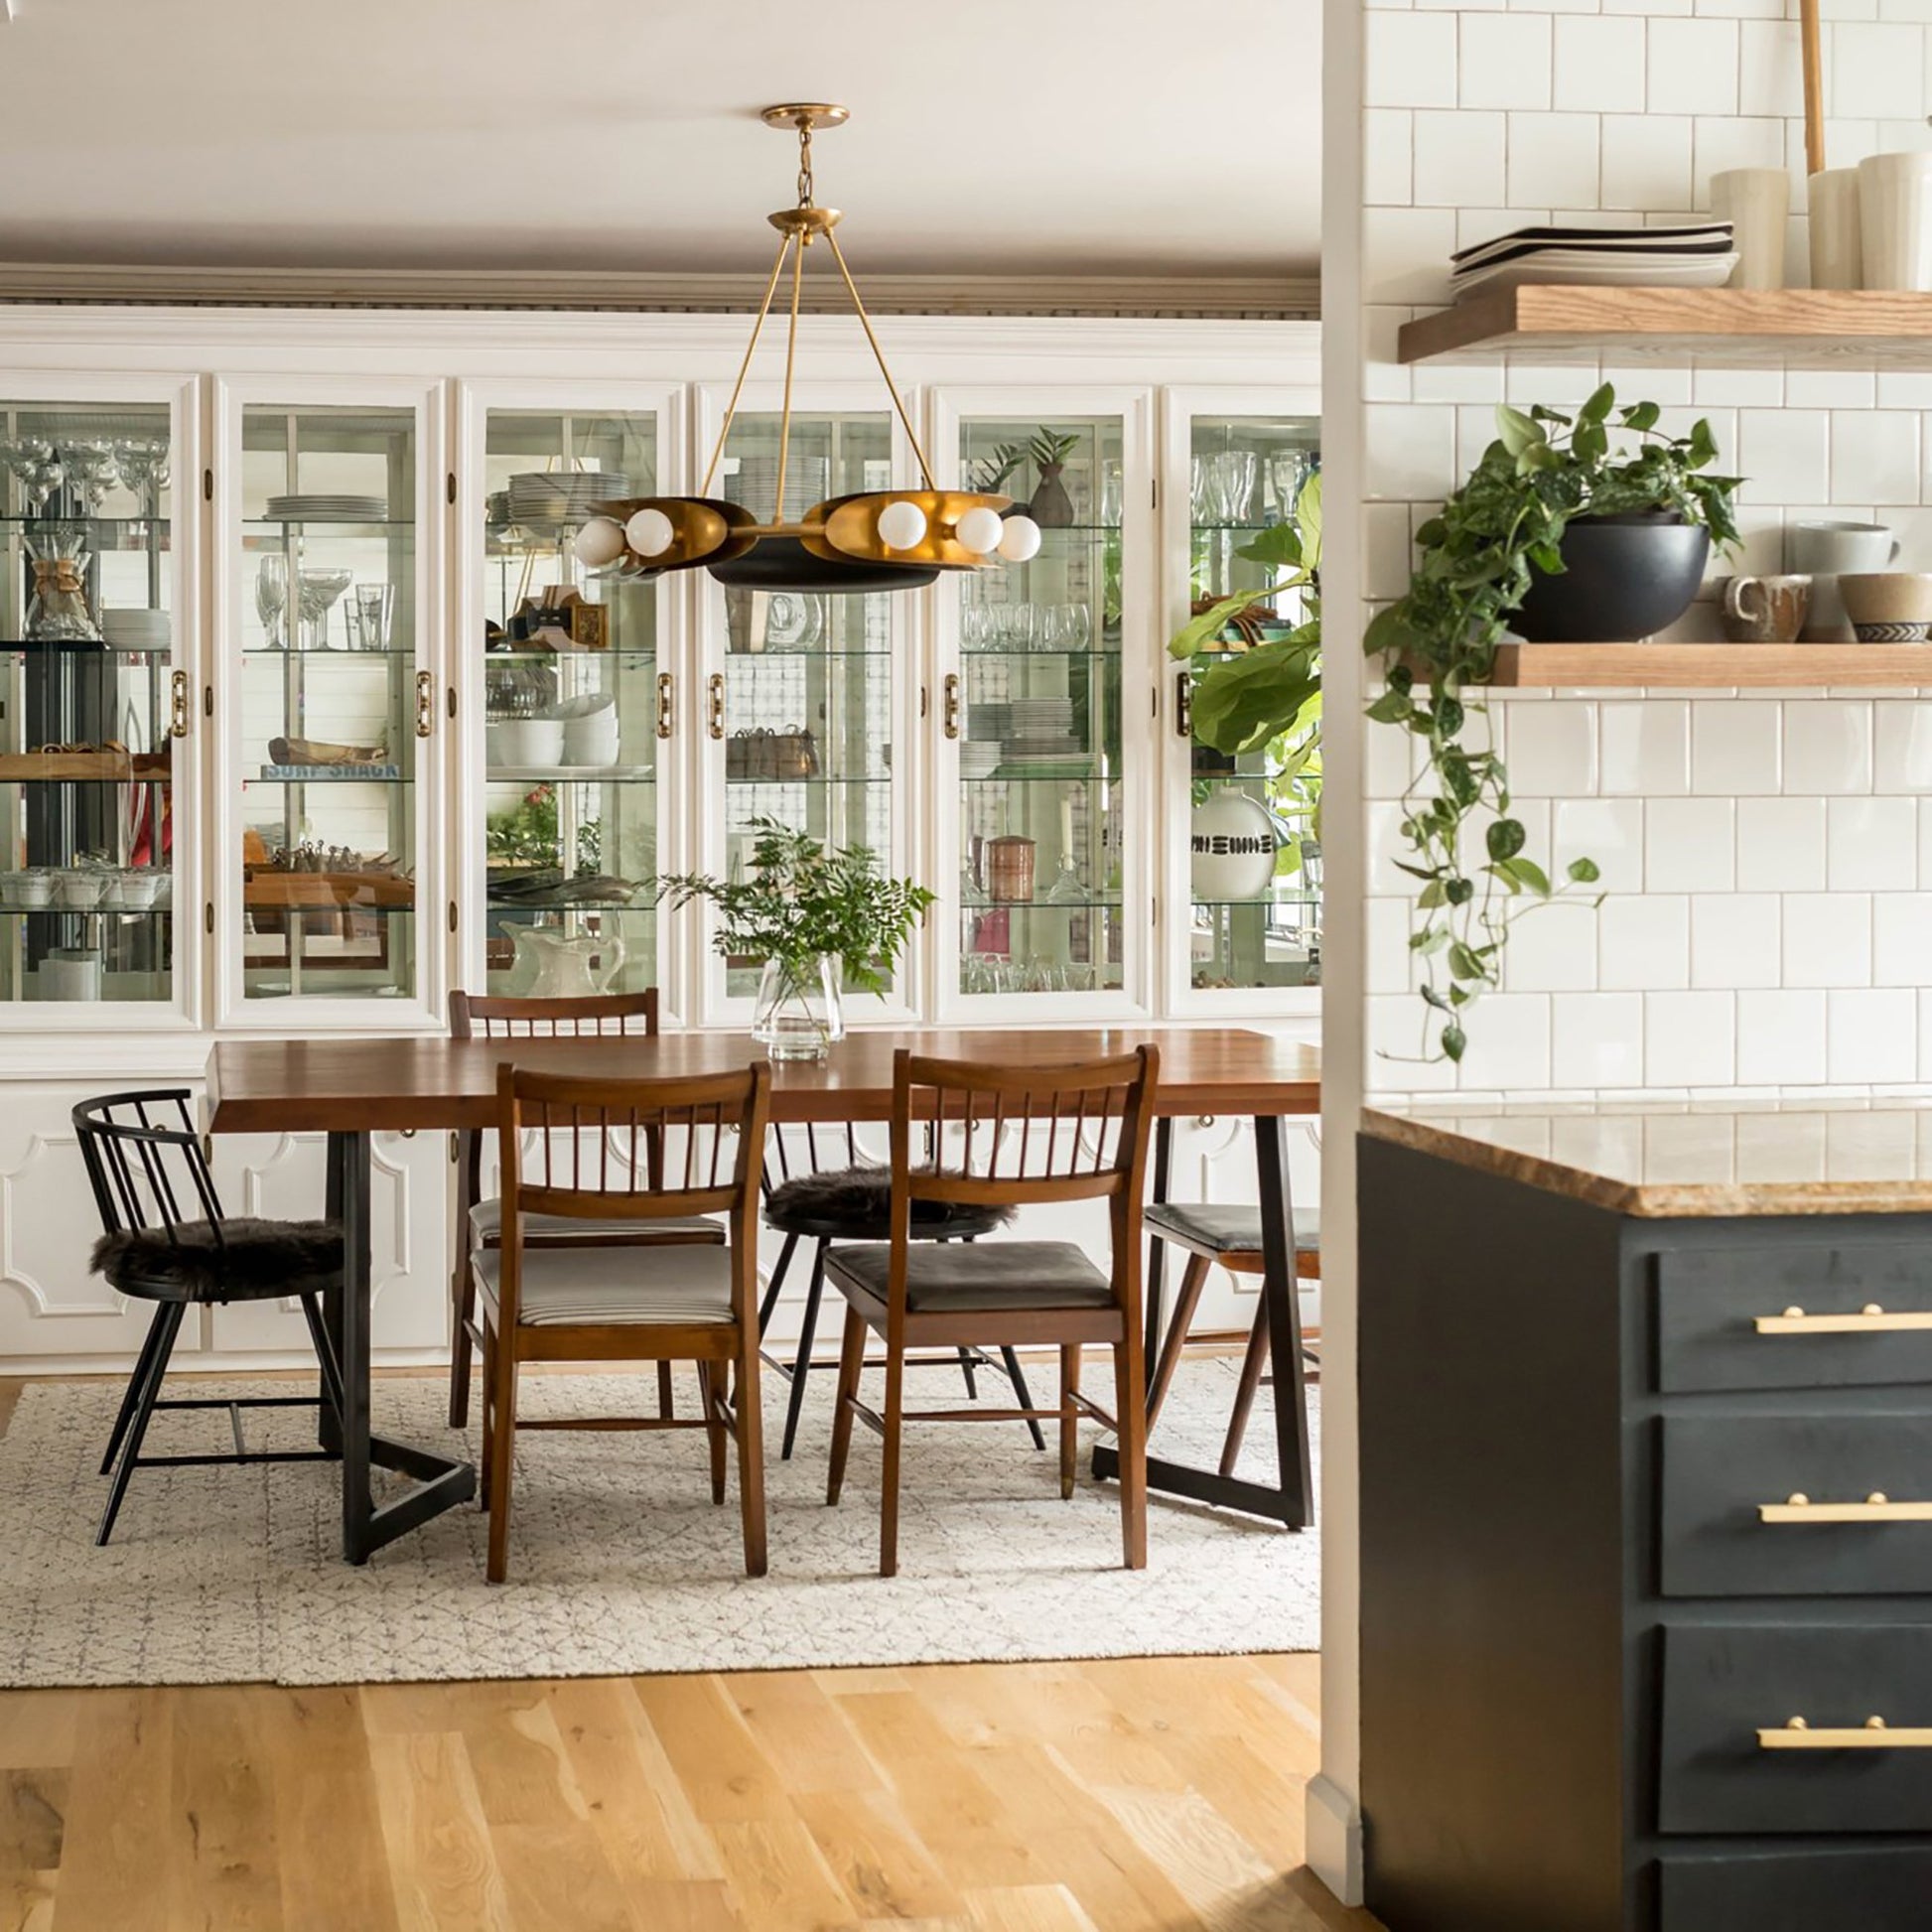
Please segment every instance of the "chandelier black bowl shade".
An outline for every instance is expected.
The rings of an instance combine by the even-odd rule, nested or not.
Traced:
[[[761,536],[747,554],[707,566],[712,576],[729,587],[760,591],[789,591],[828,594],[858,594],[899,591],[931,584],[939,575],[939,569],[863,560],[833,561],[816,555],[796,536]]]

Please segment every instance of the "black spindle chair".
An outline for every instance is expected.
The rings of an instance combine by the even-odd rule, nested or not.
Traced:
[[[759,1313],[759,1338],[767,1330],[800,1240],[812,1240],[814,1249],[800,1332],[793,1359],[788,1363],[764,1349],[762,1359],[790,1384],[780,1459],[791,1458],[812,1359],[828,1255],[833,1243],[882,1242],[890,1237],[891,1168],[864,1160],[853,1124],[805,1124],[796,1129],[772,1128],[763,1174],[764,1224],[785,1237]],[[909,1226],[909,1238],[916,1241],[970,1241],[1001,1226],[1010,1211],[975,1203],[923,1203]],[[1024,1411],[1034,1406],[1017,1350],[1002,1346],[997,1365],[983,1349],[960,1345],[952,1354],[914,1359],[907,1366],[942,1366],[957,1361],[970,1400],[978,1401],[977,1372],[980,1367],[1003,1367]],[[1044,1451],[1045,1444],[1038,1422],[1029,1415],[1026,1420],[1035,1449]],[[787,1142],[788,1131],[803,1134],[802,1151]]]
[[[251,1451],[245,1445],[240,1412],[245,1409],[321,1407],[325,1401],[341,1425],[342,1377],[318,1298],[342,1289],[345,1249],[338,1224],[224,1217],[184,1088],[110,1094],[78,1104],[70,1114],[103,1225],[91,1264],[123,1296],[156,1304],[154,1316],[120,1408],[100,1469],[114,1476],[95,1542],[106,1545],[135,1468],[336,1459],[334,1450]],[[324,1396],[161,1399],[160,1390],[188,1309],[286,1297],[299,1299],[319,1358]],[[140,1449],[156,1409],[228,1410],[235,1449],[225,1452],[145,1456]]]

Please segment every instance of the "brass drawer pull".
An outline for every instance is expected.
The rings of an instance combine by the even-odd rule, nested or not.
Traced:
[[[674,676],[667,671],[658,673],[656,684],[656,735],[659,740],[669,740],[673,734],[674,714]]]
[[[959,676],[948,673],[942,681],[942,727],[944,735],[948,740],[958,740],[960,736],[961,718],[961,686]]]
[[[1804,1492],[1794,1492],[1783,1503],[1758,1505],[1759,1521],[1766,1524],[1842,1524],[1932,1521],[1932,1501],[1893,1501],[1880,1491],[1873,1491],[1863,1501],[1813,1503]]]
[[[1770,1750],[1904,1749],[1932,1749],[1932,1727],[1889,1727],[1881,1717],[1872,1716],[1860,1727],[1811,1727],[1803,1717],[1792,1717],[1783,1726],[1758,1728],[1757,1736],[1760,1749]]]
[[[1868,1303],[1856,1312],[1809,1314],[1799,1306],[1786,1307],[1780,1314],[1755,1316],[1753,1324],[1758,1334],[1804,1334],[1892,1332],[1912,1330],[1932,1331],[1932,1311],[1885,1311],[1878,1303]]]
[[[189,687],[187,671],[177,669],[171,675],[171,691],[169,736],[176,739],[186,738],[189,731]]]
[[[416,702],[415,735],[420,739],[427,739],[432,735],[434,716],[433,674],[426,670],[417,673],[416,684]]]
[[[726,687],[723,675],[714,673],[707,680],[707,727],[709,735],[713,740],[724,740],[726,733]]]

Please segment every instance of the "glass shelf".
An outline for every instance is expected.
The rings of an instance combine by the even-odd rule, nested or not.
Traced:
[[[484,770],[485,783],[609,783],[631,784],[656,782],[656,771],[648,766],[510,766],[489,765]]]
[[[242,654],[249,661],[300,658],[310,662],[325,661],[356,662],[392,658],[413,658],[416,654],[414,645],[394,645],[379,647],[347,647],[339,645],[305,646],[273,646],[257,644],[246,647]]]
[[[269,532],[291,530],[309,531],[326,534],[365,530],[412,530],[416,527],[414,518],[277,518],[258,516],[245,519],[242,526],[245,531]]]

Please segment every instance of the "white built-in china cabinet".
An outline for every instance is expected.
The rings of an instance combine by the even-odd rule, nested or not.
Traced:
[[[591,937],[614,986],[658,986],[666,1027],[746,1027],[758,964],[718,955],[700,909],[656,910],[643,885],[656,874],[741,867],[759,818],[873,849],[939,898],[888,996],[852,999],[852,1024],[1051,1025],[1241,1019],[1315,1035],[1319,975],[1318,858],[1233,898],[1201,891],[1189,839],[1200,802],[1231,791],[1280,806],[1265,753],[1226,760],[1193,745],[1168,640],[1196,601],[1257,582],[1239,547],[1279,515],[1318,451],[1315,324],[900,317],[878,326],[940,485],[1000,487],[1045,526],[1036,558],[911,592],[845,597],[729,591],[700,570],[640,583],[587,573],[569,543],[592,497],[699,491],[742,354],[748,319],[737,316],[0,308],[0,1361],[90,1366],[134,1353],[141,1319],[84,1270],[93,1217],[67,1113],[86,1093],[202,1081],[214,1037],[439,1031],[450,988],[520,990],[552,947]],[[801,331],[784,508],[916,481],[913,454],[853,321],[807,318]],[[446,1334],[448,1144],[398,1134],[375,1145],[376,1339],[399,1359],[434,1353]],[[230,1211],[316,1212],[322,1150],[299,1141],[220,1141],[213,1148]],[[780,392],[775,369],[753,369],[711,487],[763,513],[774,508]],[[284,1310],[212,1311],[193,1342],[207,1359],[267,1359],[300,1342]],[[1230,1192],[1252,1184],[1238,1122],[1188,1125],[1175,1189]]]

